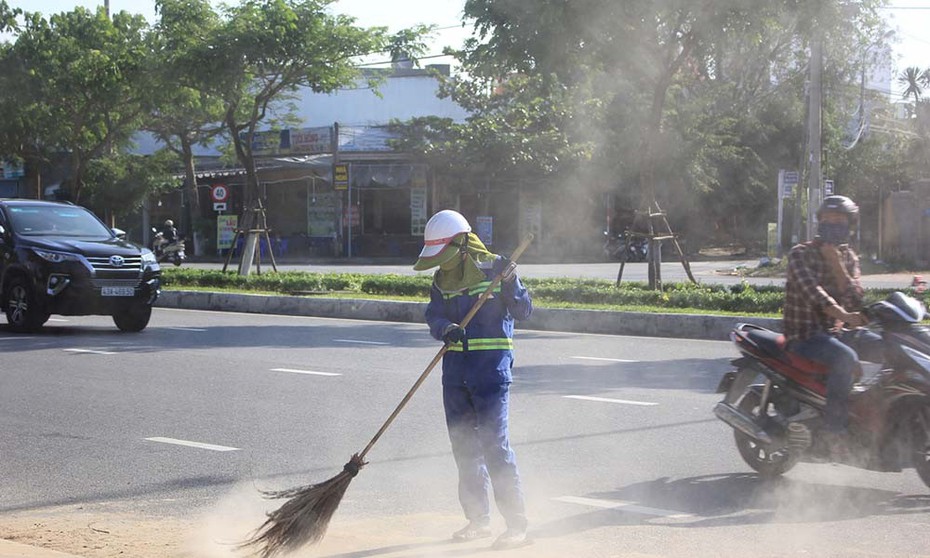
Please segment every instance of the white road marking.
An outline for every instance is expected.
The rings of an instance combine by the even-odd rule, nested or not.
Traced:
[[[207,329],[201,328],[197,328],[175,327],[166,327],[165,329],[180,331],[203,332],[209,331]]]
[[[659,403],[626,400],[587,396],[569,395],[564,396],[564,398],[598,402],[602,402],[631,405],[640,406],[657,406]]]
[[[294,369],[282,368],[274,368],[270,371],[277,372],[284,372],[302,374],[312,375],[327,376],[342,376],[338,373],[334,373],[314,371]]]
[[[66,323],[70,321],[71,320],[60,318],[51,318],[47,321],[52,322],[59,322]]]
[[[362,344],[379,345],[390,345],[386,342],[378,342],[361,340],[345,339],[334,339],[333,342],[352,343]]]
[[[239,448],[196,442],[170,438],[162,437],[152,437],[150,438],[145,438],[145,440],[154,442],[170,444],[196,448],[222,452],[235,451],[239,451]]]
[[[69,352],[83,354],[111,355],[119,354],[118,353],[109,351],[94,350],[88,349],[70,348],[68,349],[64,349],[65,352]]]
[[[554,498],[553,500],[560,502],[580,505],[605,509],[614,509],[620,511],[676,519],[693,518],[693,514],[670,510],[666,510],[641,506],[635,504],[631,502],[610,500],[568,496]]]
[[[35,337],[29,336],[23,336],[21,337],[8,337],[0,338],[0,341],[12,341],[28,339],[32,339]]]
[[[610,362],[627,363],[635,363],[640,361],[634,360],[621,359],[607,358],[591,357],[581,356],[573,356],[569,358],[585,360],[602,361]]]

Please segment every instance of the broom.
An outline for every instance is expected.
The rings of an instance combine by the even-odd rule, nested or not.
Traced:
[[[406,405],[450,347],[450,343],[445,343],[388,418],[363,450],[353,455],[344,466],[342,471],[332,478],[322,482],[282,491],[262,492],[265,497],[271,499],[289,499],[278,509],[269,513],[266,520],[240,548],[248,549],[261,558],[270,558],[285,552],[291,552],[305,545],[319,542],[324,536],[329,523],[351,481],[367,463],[364,458]],[[501,281],[503,276],[498,274],[460,323],[463,328],[468,324]],[[511,256],[511,261],[515,262],[532,241],[534,235],[530,234],[521,243]]]

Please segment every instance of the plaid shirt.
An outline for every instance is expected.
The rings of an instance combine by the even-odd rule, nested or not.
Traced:
[[[831,269],[820,253],[820,241],[814,241],[797,245],[789,251],[783,324],[787,340],[805,340],[820,332],[829,332],[834,333],[842,327],[842,323],[829,317],[823,309],[837,304],[850,312],[861,307],[863,292],[859,279],[860,271],[858,256],[846,245],[839,248],[841,258],[852,281],[847,286],[845,278],[841,278],[843,291],[839,291]]]

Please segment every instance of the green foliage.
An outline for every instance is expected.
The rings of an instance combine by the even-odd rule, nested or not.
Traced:
[[[602,280],[549,279],[524,279],[535,301],[543,305],[590,305],[623,307],[644,306],[660,308],[721,311],[743,313],[780,313],[784,295],[780,287],[754,287],[744,283],[730,287],[717,285],[669,284],[665,291],[655,291],[640,283],[625,283],[618,288],[613,283]],[[393,275],[330,274],[291,272],[244,276],[217,271],[188,268],[172,268],[162,270],[165,287],[176,289],[190,287],[272,292],[287,294],[356,293],[372,295],[414,297],[428,301],[432,278],[428,275],[409,276]]]
[[[92,160],[88,163],[87,178],[83,204],[94,209],[99,215],[109,210],[121,217],[132,213],[140,208],[145,197],[149,194],[176,188],[176,181],[171,174],[177,160],[173,153],[163,150],[149,156],[121,154]]]
[[[55,152],[67,152],[70,160],[69,188],[72,199],[79,201],[89,161],[107,156],[128,144],[129,139],[141,123],[144,93],[152,87],[147,70],[148,55],[147,24],[142,16],[120,12],[108,18],[103,8],[93,11],[78,7],[46,18],[37,13],[25,13],[14,42],[2,51],[0,80],[5,91],[0,112],[4,115],[2,151],[4,155],[29,161],[46,160]]]
[[[472,112],[466,124],[427,118],[409,122],[399,148],[418,153],[437,168],[443,183],[465,191],[478,185],[518,183],[522,189],[542,188],[551,183],[578,185],[591,191],[609,190],[643,210],[653,191],[669,214],[673,227],[699,242],[715,236],[722,241],[764,239],[766,222],[773,221],[777,170],[796,169],[801,162],[806,128],[805,84],[810,41],[818,33],[827,45],[825,79],[829,99],[847,91],[858,91],[862,53],[887,42],[879,10],[881,2],[730,0],[718,2],[655,0],[565,2],[561,0],[467,0],[463,15],[477,32],[458,55],[465,70],[460,78],[447,81],[442,91]],[[858,174],[874,182],[896,183],[902,174],[872,157],[861,158],[852,150],[847,157],[872,166]],[[845,129],[855,100],[843,95],[835,107],[825,107],[825,129]],[[827,146],[825,168],[837,182],[847,147],[838,132]]]

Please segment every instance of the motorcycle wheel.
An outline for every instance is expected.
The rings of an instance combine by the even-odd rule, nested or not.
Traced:
[[[746,463],[763,477],[776,477],[783,474],[795,466],[798,460],[798,456],[791,453],[788,449],[786,444],[765,444],[750,437],[738,430],[734,430],[735,443],[741,456]],[[749,392],[743,398],[738,408],[746,414],[754,415],[757,411],[761,396],[754,392]]]
[[[930,488],[930,405],[922,405],[915,411],[912,424],[913,428],[912,441],[912,448],[913,452],[912,457],[914,466],[921,480]]]
[[[180,257],[176,256],[175,255],[172,262],[174,266],[181,266],[182,264],[182,260]]]

